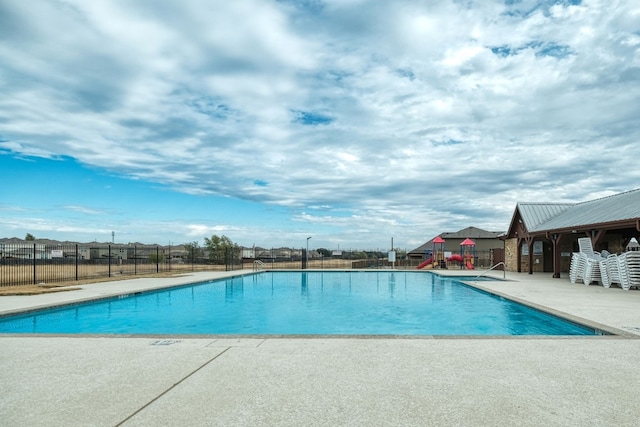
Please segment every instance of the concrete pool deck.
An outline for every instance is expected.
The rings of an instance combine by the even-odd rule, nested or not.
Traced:
[[[382,337],[305,338],[251,337],[194,337],[34,336],[0,335],[0,425],[32,426],[263,425],[511,425],[638,426],[640,407],[636,401],[640,372],[640,292],[570,283],[567,278],[553,280],[549,274],[506,273],[507,281],[478,281],[481,288],[549,309],[572,318],[619,331],[624,335],[587,337]],[[238,272],[198,273],[163,279],[137,279],[80,286],[81,290],[33,296],[0,297],[0,314],[198,281],[238,274]],[[502,271],[490,274],[502,279]]]

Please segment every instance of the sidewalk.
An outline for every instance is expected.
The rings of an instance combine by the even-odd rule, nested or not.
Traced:
[[[102,282],[85,285],[73,286],[76,290],[24,296],[0,296],[0,315],[21,312],[27,310],[39,309],[62,304],[81,302],[131,293],[147,291],[183,285],[251,273],[250,269],[240,271],[204,272],[186,273],[171,277],[149,278],[134,278],[125,280]]]
[[[0,337],[0,420],[2,425],[39,426],[149,426],[346,425],[361,426],[490,425],[635,426],[640,418],[640,408],[635,402],[640,375],[637,362],[640,346],[638,335],[625,336],[466,338],[462,337],[388,338],[355,337],[335,338],[209,337]],[[640,326],[640,292],[572,284],[566,279],[553,279],[548,276],[507,273],[508,282],[477,282],[483,288],[549,307],[557,311],[630,333]],[[206,281],[205,273],[151,282],[142,279],[84,286],[82,291],[64,292],[82,298],[178,284],[172,281]],[[46,304],[46,297],[69,301],[72,295],[48,294],[25,303],[30,297],[0,297],[0,308],[3,312]]]

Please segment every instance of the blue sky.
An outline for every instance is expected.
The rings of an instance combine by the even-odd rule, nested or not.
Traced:
[[[240,245],[303,247],[311,235],[310,248],[388,249],[392,236],[396,247],[412,249],[440,233],[474,226],[493,231],[505,231],[517,202],[580,202],[639,187],[640,175],[640,5],[626,1],[472,1],[346,0],[130,1],[33,0],[0,3],[0,165],[5,183],[0,189],[0,237],[35,237],[79,241],[109,241],[114,230],[117,242],[184,243],[224,234]]]

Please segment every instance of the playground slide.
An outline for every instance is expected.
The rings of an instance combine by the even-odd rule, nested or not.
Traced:
[[[474,266],[472,262],[471,261],[467,261],[466,264],[466,268],[469,270],[473,270],[474,268]]]
[[[447,258],[447,261],[456,261],[461,263],[463,262],[463,258],[461,255],[457,254],[452,254],[451,256]]]
[[[422,263],[417,266],[417,269],[421,269],[428,265],[432,264],[434,262],[433,258],[433,254],[431,257]]]

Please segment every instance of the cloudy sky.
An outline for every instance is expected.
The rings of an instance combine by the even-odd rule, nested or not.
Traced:
[[[492,231],[506,230],[517,202],[580,202],[640,187],[640,3],[626,0],[446,0],[188,0],[155,2],[139,0],[0,0],[0,207],[0,237],[35,237],[81,241],[110,241],[114,230],[116,242],[181,243],[221,234],[242,245],[303,247],[310,235],[310,248],[388,249],[392,236],[396,247],[411,250],[440,233],[474,226]]]

